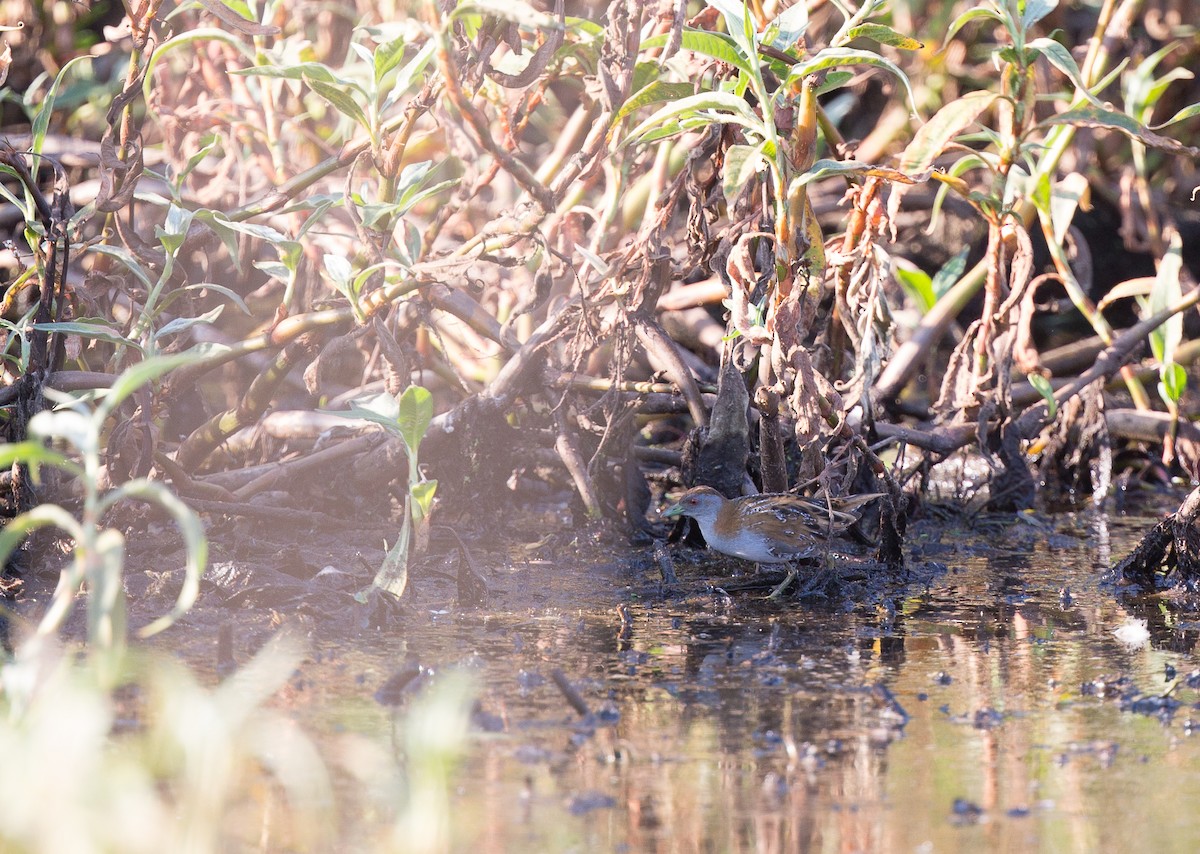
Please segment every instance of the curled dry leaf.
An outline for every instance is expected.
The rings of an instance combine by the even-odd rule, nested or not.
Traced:
[[[775,239],[772,234],[765,232],[751,232],[738,238],[729,254],[726,267],[731,287],[730,299],[727,303],[731,311],[730,324],[745,339],[755,344],[769,344],[773,337],[770,332],[761,322],[761,313],[754,304],[752,295],[762,276],[755,270],[752,240],[759,239]]]

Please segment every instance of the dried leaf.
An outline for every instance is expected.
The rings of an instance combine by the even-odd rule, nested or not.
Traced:
[[[246,35],[255,36],[276,35],[282,32],[280,27],[261,24],[243,17],[218,0],[199,0],[200,4],[213,15],[232,29]]]
[[[730,252],[725,268],[731,284],[731,295],[727,303],[731,311],[730,324],[742,337],[755,344],[766,344],[772,342],[772,334],[762,325],[762,313],[752,300],[752,294],[758,283],[759,275],[755,269],[752,242],[756,238],[773,239],[773,235],[765,232],[751,232],[740,237]]]

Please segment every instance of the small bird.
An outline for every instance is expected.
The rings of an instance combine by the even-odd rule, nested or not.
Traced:
[[[684,492],[674,504],[662,513],[663,518],[685,515],[696,520],[709,547],[719,552],[759,563],[779,564],[813,555],[828,536],[845,530],[857,521],[856,508],[878,496],[874,494],[834,500],[827,504],[790,494],[761,494],[728,499],[709,486],[696,486]],[[771,596],[778,596],[795,577],[794,569]]]

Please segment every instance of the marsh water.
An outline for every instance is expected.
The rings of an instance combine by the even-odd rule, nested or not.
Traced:
[[[688,552],[681,589],[662,589],[655,564],[617,549],[592,561],[514,558],[488,575],[511,608],[470,610],[421,601],[402,629],[315,637],[292,709],[305,728],[334,740],[348,732],[385,742],[397,736],[407,702],[441,673],[460,669],[472,673],[479,704],[464,754],[452,775],[450,834],[455,851],[839,851],[1189,851],[1200,831],[1200,661],[1194,651],[1197,627],[1157,598],[1130,599],[1102,582],[1103,570],[1133,547],[1155,518],[1090,511],[917,529],[910,539],[913,575],[876,586],[867,601],[768,603],[759,592],[728,593],[717,575],[704,582],[705,555]],[[339,836],[351,851],[381,817],[349,808]],[[382,703],[389,679],[406,667],[430,672]],[[557,669],[592,713],[583,717],[552,679]]]

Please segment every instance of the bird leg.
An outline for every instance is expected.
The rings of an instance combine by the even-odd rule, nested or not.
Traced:
[[[789,565],[786,576],[782,582],[776,586],[768,596],[768,600],[777,601],[782,599],[783,594],[791,584],[795,581],[798,576],[798,572],[794,566]]]

